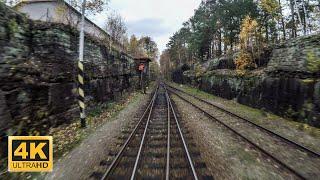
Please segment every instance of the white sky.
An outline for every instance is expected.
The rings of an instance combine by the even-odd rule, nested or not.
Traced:
[[[128,29],[128,33],[129,37],[133,34],[139,37],[143,35],[147,35],[151,37],[155,40],[158,46],[160,53],[165,49],[170,36],[182,27],[182,23],[186,21],[194,14],[194,10],[199,6],[201,0],[110,0],[109,8],[108,12],[114,10],[120,14],[125,20]],[[96,16],[93,20],[95,22],[99,25],[103,26],[105,19],[105,13]]]

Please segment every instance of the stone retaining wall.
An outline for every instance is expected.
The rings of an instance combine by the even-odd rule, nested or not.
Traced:
[[[238,74],[234,69],[220,69],[216,65],[215,68],[209,68],[203,75],[196,77],[194,70],[184,71],[182,77],[178,78],[180,83],[190,84],[215,95],[228,99],[234,99],[238,102],[249,106],[263,109],[277,114],[282,116],[291,118],[298,121],[307,123],[313,126],[320,127],[320,34],[298,38],[275,46],[273,50],[269,61],[266,66],[250,72],[243,76]],[[311,63],[314,67],[318,66],[319,68],[310,68]],[[219,64],[219,62],[214,63]]]
[[[10,134],[27,134],[34,130],[38,131],[44,134],[49,127],[67,123],[78,116],[78,109],[76,101],[77,93],[75,80],[77,76],[78,40],[78,31],[61,24],[51,24],[40,22],[34,22],[26,18],[24,15],[20,14],[0,3],[0,105],[0,129],[2,133],[6,131]],[[108,48],[104,43],[86,35],[85,40],[84,67],[85,65],[86,100],[89,105],[93,105],[113,100],[120,96],[124,91],[130,91],[137,84],[135,75],[134,62],[132,58],[125,54],[113,49]]]

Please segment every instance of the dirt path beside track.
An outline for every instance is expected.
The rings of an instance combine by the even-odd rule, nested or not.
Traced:
[[[100,127],[86,139],[82,142],[70,152],[66,155],[58,160],[54,165],[54,169],[52,173],[48,173],[45,179],[67,179],[71,180],[75,179],[87,179],[93,171],[93,167],[97,165],[101,160],[105,158],[109,150],[109,148],[115,144],[116,139],[121,133],[120,129],[130,123],[133,119],[135,114],[141,106],[142,107],[146,103],[147,103],[150,92],[146,95],[140,95],[135,101],[131,103],[124,109],[115,117],[108,121]]]

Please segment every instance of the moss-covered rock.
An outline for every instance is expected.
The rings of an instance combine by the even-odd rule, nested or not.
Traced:
[[[227,99],[235,99],[239,103],[254,107],[261,108],[289,118],[315,126],[320,127],[320,34],[316,34],[295,39],[276,45],[272,51],[271,58],[267,67],[239,73],[231,68],[223,65],[221,58],[212,59],[204,64],[206,71],[199,76],[195,69],[179,72],[184,76],[180,78],[180,83],[187,83],[200,88],[205,91]],[[270,54],[271,50],[267,49],[264,55],[264,60],[259,63],[255,60],[256,63],[262,66],[268,62],[269,58],[265,56]]]
[[[43,135],[49,127],[71,122],[73,118],[78,116],[77,99],[77,93],[73,90],[78,86],[75,82],[77,77],[78,45],[78,31],[63,24],[59,24],[29,20],[23,15],[0,3],[0,105],[0,128],[1,132],[12,129],[17,129],[12,134],[28,134],[28,128],[32,127]],[[86,100],[88,105],[93,105],[113,100],[117,97],[124,91],[128,91],[132,89],[136,83],[134,64],[134,60],[129,56],[113,48],[112,50],[102,42],[93,37],[86,35],[85,40],[84,54],[85,80],[85,88]]]
[[[248,74],[241,76],[237,75],[236,71],[228,70],[220,71],[211,71],[202,76],[199,86],[202,90],[227,99],[236,99],[239,103],[258,108],[262,108],[283,116],[295,119],[299,121],[307,123],[311,125],[319,127],[320,126],[319,105],[319,83],[316,84],[314,79],[303,80],[294,78],[288,78],[270,77],[263,73],[258,75]]]
[[[295,72],[293,71],[302,72],[314,72],[310,67],[310,62],[320,62],[320,34],[316,34],[314,35],[304,36],[284,42],[276,46],[273,50],[270,62],[269,61],[267,71],[280,71]]]

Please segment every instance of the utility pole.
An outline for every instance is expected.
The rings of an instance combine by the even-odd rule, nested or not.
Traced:
[[[81,26],[80,29],[79,48],[79,52],[78,71],[78,94],[79,92],[78,101],[80,109],[80,115],[81,127],[84,128],[86,127],[86,123],[85,104],[84,83],[84,67],[83,63],[84,49],[84,20],[85,12],[86,0],[83,0],[82,5]]]

